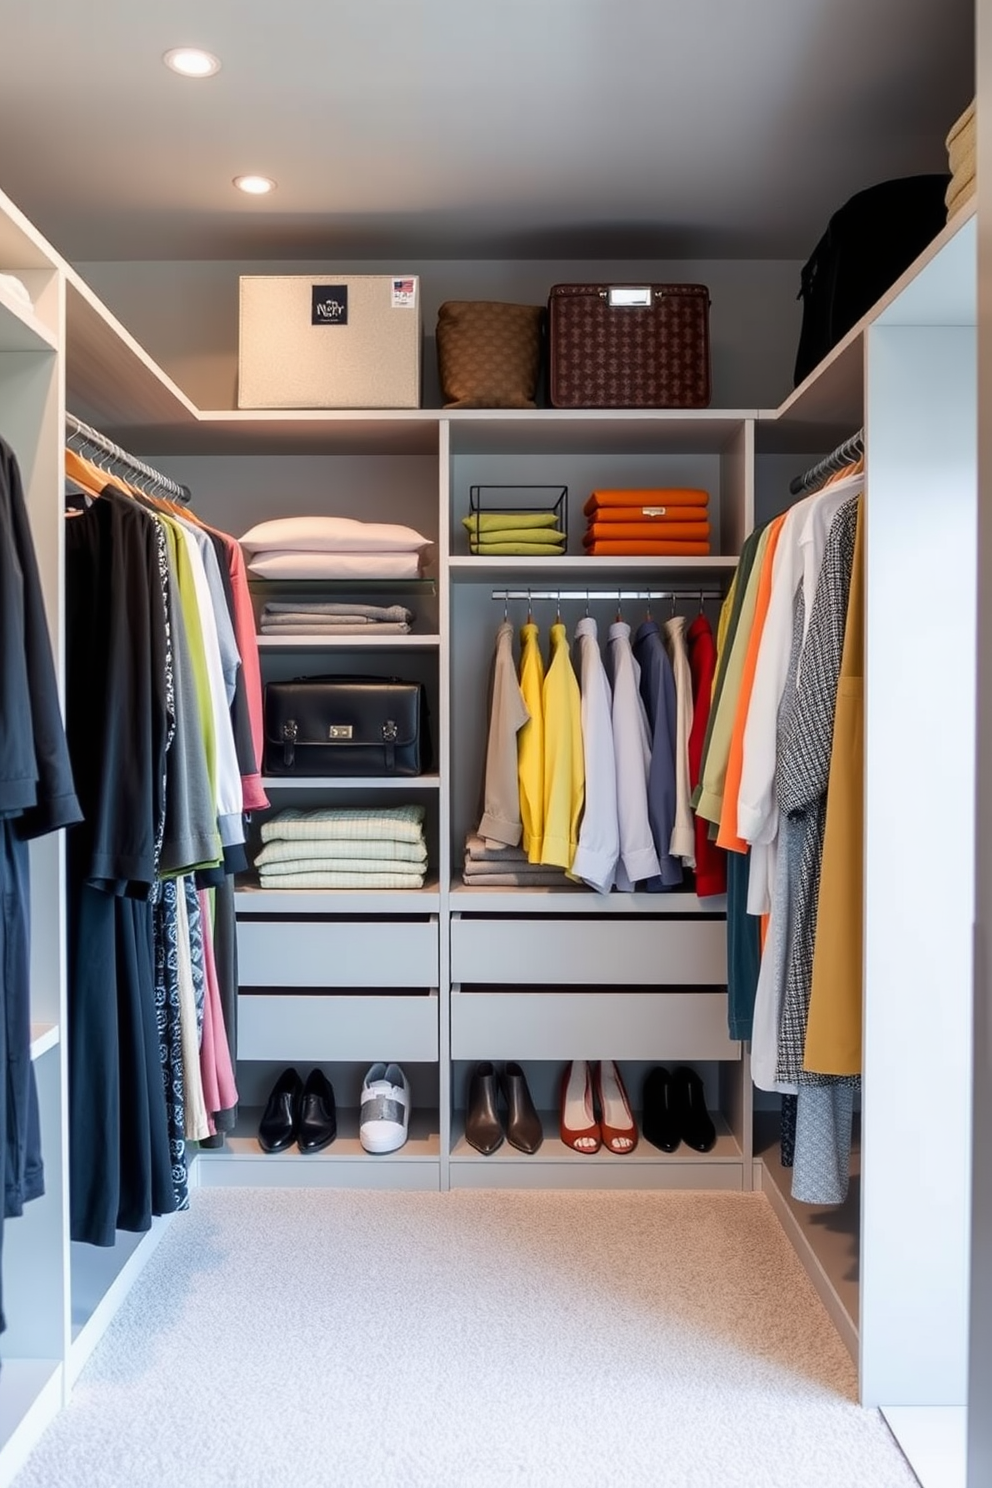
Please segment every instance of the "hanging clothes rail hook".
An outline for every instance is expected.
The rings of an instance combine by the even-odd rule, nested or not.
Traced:
[[[588,589],[585,593],[584,614],[587,619],[590,614],[589,604],[590,602]]]
[[[528,587],[527,594],[527,623],[529,624],[533,622],[532,604],[531,591]]]
[[[561,591],[559,590],[556,596],[556,623],[561,623]]]

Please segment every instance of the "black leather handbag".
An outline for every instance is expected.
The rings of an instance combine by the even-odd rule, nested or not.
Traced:
[[[265,689],[264,772],[272,776],[349,777],[389,775],[418,776],[429,766],[430,749],[425,690],[422,684],[393,677],[351,676],[318,676],[268,683]]]

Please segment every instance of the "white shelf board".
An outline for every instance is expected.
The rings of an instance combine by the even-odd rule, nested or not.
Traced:
[[[851,1186],[843,1206],[809,1205],[794,1199],[791,1193],[792,1169],[782,1168],[778,1143],[778,1115],[757,1112],[754,1121],[754,1154],[761,1179],[761,1185],[841,1336],[856,1361],[858,1356],[860,1212],[860,1147],[856,1141],[851,1154]]]
[[[55,1023],[32,1023],[31,1030],[30,1057],[32,1061],[36,1060],[51,1049],[57,1046],[60,1040],[60,1032],[59,1025]]]
[[[701,899],[690,893],[649,894],[640,893],[600,895],[590,889],[571,885],[527,889],[511,887],[471,887],[457,877],[450,885],[450,906],[453,912],[525,914],[613,914],[726,915],[726,896]],[[493,871],[498,871],[500,864],[492,864]]]
[[[257,637],[258,651],[304,651],[351,650],[372,649],[390,651],[395,649],[406,650],[430,650],[440,647],[440,636],[436,634],[382,635],[353,635],[334,637],[315,635],[280,635],[264,634]]]
[[[541,408],[529,410],[448,410],[443,416],[450,426],[450,444],[453,455],[491,453],[540,454],[719,453],[733,443],[745,422],[758,416],[756,409],[560,409]]]
[[[359,1108],[337,1107],[338,1134],[333,1142],[320,1153],[302,1154],[295,1145],[283,1153],[269,1154],[263,1152],[256,1137],[264,1107],[241,1107],[235,1132],[227,1135],[223,1148],[201,1150],[199,1160],[206,1168],[218,1161],[261,1159],[275,1174],[280,1168],[285,1175],[287,1167],[304,1170],[317,1167],[401,1161],[407,1164],[436,1163],[440,1156],[439,1114],[436,1108],[415,1109],[411,1111],[408,1140],[400,1150],[389,1154],[370,1154],[361,1145],[359,1134]],[[209,1182],[200,1170],[200,1180]]]
[[[440,905],[440,894],[437,878],[429,879],[421,889],[375,890],[272,890],[249,884],[240,885],[235,892],[236,913],[240,917],[283,914],[289,916],[329,914],[381,914],[386,917],[400,914],[438,912]]]
[[[54,332],[42,322],[31,306],[23,304],[0,279],[0,351],[20,351],[57,350],[57,339]]]
[[[312,777],[300,776],[294,777],[262,776],[262,786],[267,792],[303,788],[333,791],[354,790],[378,791],[383,790],[437,790],[440,786],[440,776],[436,774],[423,774],[416,776]]]
[[[60,256],[28,219],[4,192],[0,192],[0,269],[16,273],[20,270],[33,269],[52,269],[64,263]]]
[[[542,587],[552,587],[563,577],[573,583],[578,577],[591,588],[601,587],[602,582],[618,576],[628,583],[636,575],[646,579],[674,579],[728,573],[736,570],[739,557],[728,555],[657,557],[652,556],[596,557],[566,555],[549,559],[541,557],[483,558],[472,555],[455,555],[446,560],[454,578],[476,577],[488,581],[505,580],[540,575]]]
[[[716,1145],[709,1153],[700,1153],[681,1144],[674,1153],[666,1153],[655,1147],[641,1135],[634,1150],[626,1154],[614,1154],[604,1147],[594,1154],[579,1153],[561,1141],[559,1134],[559,1115],[557,1111],[543,1110],[538,1112],[545,1136],[541,1148],[534,1155],[522,1153],[505,1140],[496,1152],[486,1157],[470,1145],[465,1136],[465,1110],[457,1110],[453,1122],[451,1160],[452,1164],[468,1162],[495,1165],[521,1161],[538,1166],[565,1163],[589,1167],[605,1165],[664,1166],[701,1163],[719,1165],[730,1163],[739,1165],[743,1161],[741,1150],[719,1111],[710,1113],[717,1131]],[[634,1111],[635,1121],[640,1132],[640,1115]]]
[[[197,408],[108,310],[73,269],[66,264],[66,399],[68,410],[138,453],[138,443],[131,436],[135,426],[195,428]],[[143,448],[157,450],[157,439]]]
[[[439,409],[420,408],[412,409],[219,409],[199,410],[194,431],[177,430],[175,447],[169,430],[162,431],[166,442],[157,446],[162,453],[303,454],[413,454],[437,456],[439,445]]]

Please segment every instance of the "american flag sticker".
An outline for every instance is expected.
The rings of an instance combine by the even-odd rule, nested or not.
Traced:
[[[415,308],[417,280],[416,278],[393,278],[392,282],[392,293],[391,300],[392,308]]]

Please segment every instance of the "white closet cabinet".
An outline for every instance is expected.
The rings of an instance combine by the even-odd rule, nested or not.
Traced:
[[[263,641],[264,675],[376,670],[424,679],[431,699],[437,767],[417,781],[270,782],[272,804],[413,799],[426,803],[431,873],[423,891],[279,895],[245,885],[237,895],[242,976],[238,1071],[245,1121],[223,1150],[195,1158],[193,1183],[446,1187],[480,1185],[764,1188],[850,1345],[860,1343],[864,1399],[874,1404],[947,1403],[961,1381],[967,1153],[948,1164],[924,1094],[933,1066],[961,1071],[971,967],[960,881],[970,875],[969,807],[957,808],[953,883],[927,885],[933,915],[915,916],[908,936],[897,884],[917,850],[905,801],[946,744],[959,788],[968,796],[968,736],[906,731],[921,655],[937,668],[945,646],[964,644],[972,600],[973,306],[947,300],[947,284],[973,287],[974,225],[955,225],[779,410],[626,413],[409,411],[262,413],[197,410],[7,200],[0,199],[0,266],[20,273],[36,298],[28,313],[0,289],[0,432],[15,446],[24,472],[58,665],[62,660],[62,452],[64,405],[193,486],[198,508],[236,534],[268,514],[323,511],[406,520],[434,542],[428,583],[414,592],[415,634],[366,645]],[[769,1135],[753,1120],[747,1050],[727,1038],[722,908],[693,897],[467,889],[459,874],[465,832],[475,823],[486,726],[486,679],[500,607],[493,589],[562,591],[533,608],[544,632],[557,603],[571,626],[589,589],[724,588],[759,505],[787,505],[787,479],[866,420],[869,440],[868,917],[864,1167],[850,1222],[793,1205]],[[60,840],[33,848],[32,1010],[49,1193],[6,1229],[3,1270],[10,1327],[0,1343],[0,1484],[10,1479],[163,1231],[164,1222],[103,1252],[69,1243],[67,1219],[64,896]],[[702,1070],[720,1133],[713,1153],[579,1157],[557,1141],[556,1080],[566,1059],[617,1058],[636,1107],[644,1070],[656,1061],[690,1061]],[[684,481],[709,489],[715,523],[714,556],[703,560],[589,559],[581,555],[581,501],[607,477],[612,482]],[[462,524],[470,484],[557,481],[570,487],[570,552],[554,560],[481,560],[468,554]],[[321,1062],[334,1082],[343,1119],[337,1143],[316,1157],[261,1155],[254,1137],[259,1107],[279,1067]],[[522,1060],[545,1122],[545,1144],[533,1158],[504,1149],[485,1160],[464,1142],[467,1074],[480,1058]],[[418,1112],[408,1146],[387,1158],[364,1155],[357,1140],[357,1085],[367,1064],[384,1057],[405,1063]],[[925,651],[904,621],[960,554],[958,603],[927,614]],[[906,1189],[931,1196],[917,1232],[908,1237],[902,1215]],[[965,689],[969,658],[958,650],[946,678]],[[967,1080],[962,1075],[953,1127],[965,1133]],[[888,604],[899,583],[913,587],[913,606]],[[616,605],[592,602],[603,636]],[[624,618],[636,624],[643,611],[624,600]],[[508,613],[518,625],[527,605],[511,600]],[[930,1017],[938,979],[942,1018]]]

